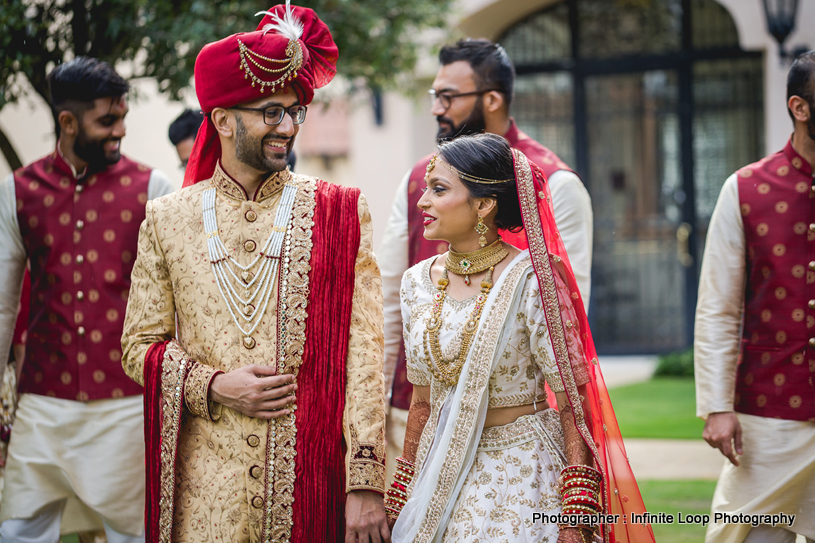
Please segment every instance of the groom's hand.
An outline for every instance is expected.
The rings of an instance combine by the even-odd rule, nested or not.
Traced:
[[[345,543],[391,543],[391,539],[385,512],[383,496],[373,491],[360,490],[347,493],[346,503],[346,522]]]
[[[251,417],[263,419],[271,419],[289,414],[296,399],[295,395],[291,395],[297,388],[292,374],[276,375],[275,367],[250,365],[225,373],[219,374],[213,379],[210,389],[210,398],[214,401],[246,415]]]

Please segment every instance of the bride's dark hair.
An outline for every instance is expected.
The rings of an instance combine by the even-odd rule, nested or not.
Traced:
[[[516,232],[520,230],[523,226],[516,185],[512,151],[506,139],[498,135],[486,133],[476,135],[462,136],[439,145],[439,151],[442,159],[461,172],[479,178],[497,180],[510,180],[505,183],[490,184],[478,183],[462,179],[462,183],[466,186],[472,198],[494,198],[497,202],[496,227]]]

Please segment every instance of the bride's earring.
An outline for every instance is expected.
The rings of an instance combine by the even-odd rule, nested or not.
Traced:
[[[484,222],[483,217],[479,216],[477,225],[475,227],[476,232],[480,235],[479,239],[479,243],[481,247],[485,247],[487,245],[487,241],[485,235],[489,230],[489,229]]]

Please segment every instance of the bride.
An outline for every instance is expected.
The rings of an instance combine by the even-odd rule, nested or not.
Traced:
[[[427,168],[426,190],[418,205],[423,210],[425,238],[449,242],[449,252],[414,265],[403,277],[401,295],[408,377],[414,387],[403,454],[385,503],[391,520],[397,517],[392,536],[394,543],[497,541],[516,542],[587,543],[594,540],[636,542],[655,541],[649,524],[623,524],[622,515],[645,510],[627,459],[597,361],[580,295],[553,219],[548,189],[541,171],[498,135],[480,134],[442,143]],[[506,241],[510,239],[529,250],[522,250]],[[553,399],[558,410],[549,407]]]

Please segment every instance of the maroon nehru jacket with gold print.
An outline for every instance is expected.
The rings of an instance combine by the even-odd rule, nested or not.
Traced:
[[[815,371],[815,188],[810,164],[797,153],[789,141],[784,149],[738,171],[738,190],[747,248],[745,301],[742,338],[736,386],[735,411],[752,415],[792,420],[815,421],[815,387],[812,382]]]
[[[90,171],[78,180],[72,169],[58,152],[49,155],[14,172],[18,222],[31,268],[31,291],[26,356],[18,391],[72,400],[86,401],[142,394],[142,387],[125,375],[121,364],[121,334],[137,244],[139,227],[145,216],[150,169],[123,156],[117,163],[101,171]]]

